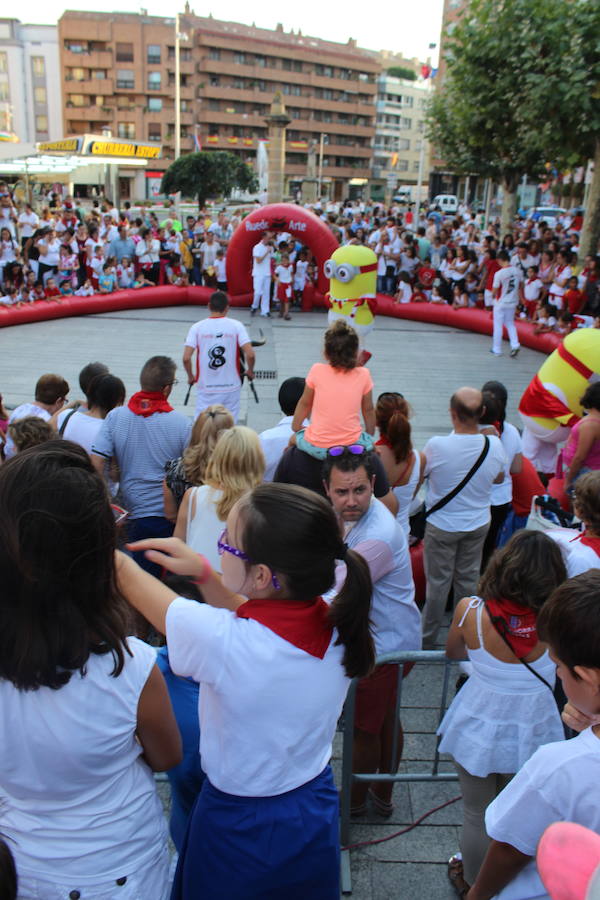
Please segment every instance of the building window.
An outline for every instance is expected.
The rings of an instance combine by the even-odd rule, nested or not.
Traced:
[[[67,105],[74,107],[82,107],[88,104],[85,102],[88,100],[87,96],[79,94],[68,94],[67,97]]]
[[[265,56],[261,55],[256,55],[255,58],[255,65],[259,67],[266,67],[266,60]]]
[[[284,94],[287,95],[302,96],[301,86],[299,85],[283,84],[282,89]]]
[[[419,170],[419,165],[420,167],[419,161],[414,161],[413,164],[413,171],[418,172]]]
[[[134,62],[134,50],[133,43],[124,43],[116,42],[116,61],[127,62]]]
[[[0,73],[8,73],[8,61],[6,52],[0,52]]]
[[[133,70],[117,70],[116,85],[117,89],[134,89],[135,82]]]
[[[399,128],[409,130],[412,128],[412,119],[404,117],[399,117]]]
[[[315,71],[317,75],[325,77],[334,77],[334,71],[333,67],[317,64],[315,67]]]
[[[149,123],[148,128],[148,140],[153,141],[160,142],[162,138],[161,129],[161,123]]]
[[[35,56],[31,58],[33,75],[37,77],[44,76],[45,74],[45,61],[44,57],[40,56]]]
[[[80,54],[88,52],[87,44],[82,43],[78,42],[73,42],[65,41],[65,49],[70,52]]]
[[[35,122],[36,132],[48,133],[48,117],[45,115],[37,115],[35,118]]]
[[[47,92],[45,87],[36,87],[34,90],[34,97],[35,103],[43,105],[47,103]]]
[[[248,60],[247,61],[247,56],[245,53],[241,52],[237,51],[239,52],[234,52],[234,62],[238,64],[246,64]]]
[[[410,139],[401,138],[396,140],[396,148],[399,150],[410,150]]]
[[[216,111],[220,109],[220,101],[216,99],[209,99],[208,104],[209,110]]]
[[[148,90],[161,90],[161,72],[149,72],[147,84]]]
[[[180,108],[182,112],[185,112],[192,111],[192,104],[190,101],[186,100],[181,100],[180,103]]]
[[[78,67],[74,67],[67,70],[66,80],[70,80],[81,81],[85,80],[85,69]]]
[[[162,110],[163,102],[161,98],[151,97],[148,100],[148,111],[156,112],[160,112]]]
[[[209,51],[208,58],[214,60],[220,60],[221,58],[221,53],[220,49],[216,48],[210,48]]]
[[[119,138],[131,139],[135,138],[135,123],[117,123],[117,134]]]
[[[160,64],[161,60],[161,45],[147,45],[147,64]]]
[[[104,105],[104,96],[102,95],[95,95],[94,101],[94,105],[98,107],[100,107]]]
[[[8,101],[10,98],[10,94],[9,85],[8,81],[0,81],[0,102],[4,101]]]
[[[402,171],[407,171],[408,169],[408,160],[404,159],[399,159],[396,166],[397,170]]]
[[[95,80],[103,80],[107,78],[107,74],[105,69],[99,69],[95,70],[91,70],[91,78]]]
[[[282,68],[287,71],[291,71],[292,69],[292,60],[290,59],[285,59],[285,57],[282,61]]]

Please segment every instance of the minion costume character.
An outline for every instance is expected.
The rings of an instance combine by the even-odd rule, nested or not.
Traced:
[[[566,336],[562,344],[546,359],[522,396],[519,407],[524,426],[523,441],[523,452],[534,464],[537,470],[547,474],[554,473],[558,452],[558,445],[568,438],[570,429],[583,414],[579,400],[590,383],[600,380],[600,330],[589,328],[581,328]]]
[[[373,250],[365,246],[352,244],[338,248],[324,265],[324,274],[330,281],[330,291],[326,298],[330,306],[328,317],[329,325],[338,319],[342,319],[352,326],[358,334],[361,349],[360,364],[364,365],[371,355],[364,347],[364,340],[374,326],[374,318],[377,307],[376,293],[377,257]]]

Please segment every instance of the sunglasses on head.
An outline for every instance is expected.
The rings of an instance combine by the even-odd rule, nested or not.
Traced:
[[[353,444],[349,445],[340,445],[329,448],[327,452],[330,457],[338,457],[347,452],[354,455],[360,455],[366,452],[366,448],[362,445],[358,444]]]

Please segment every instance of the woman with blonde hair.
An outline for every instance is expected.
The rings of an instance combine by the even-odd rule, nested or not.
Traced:
[[[204,555],[216,570],[220,572],[220,558],[217,548],[217,542],[230,511],[239,498],[263,482],[265,459],[258,436],[253,430],[245,426],[236,426],[220,434],[205,471],[204,485],[190,489],[186,492],[178,514],[174,536],[182,539],[195,551]]]
[[[168,460],[165,466],[165,478],[163,482],[163,490],[165,517],[174,523],[185,493],[189,488],[203,484],[207,465],[220,435],[224,431],[234,427],[234,418],[230,411],[220,404],[214,404],[203,410],[194,423],[189,444],[182,457]]]

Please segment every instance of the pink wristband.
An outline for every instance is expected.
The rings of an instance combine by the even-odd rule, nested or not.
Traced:
[[[204,585],[209,579],[213,572],[211,565],[208,561],[202,554],[198,554],[199,558],[202,560],[203,566],[202,574],[194,579],[194,583],[199,586]]]

